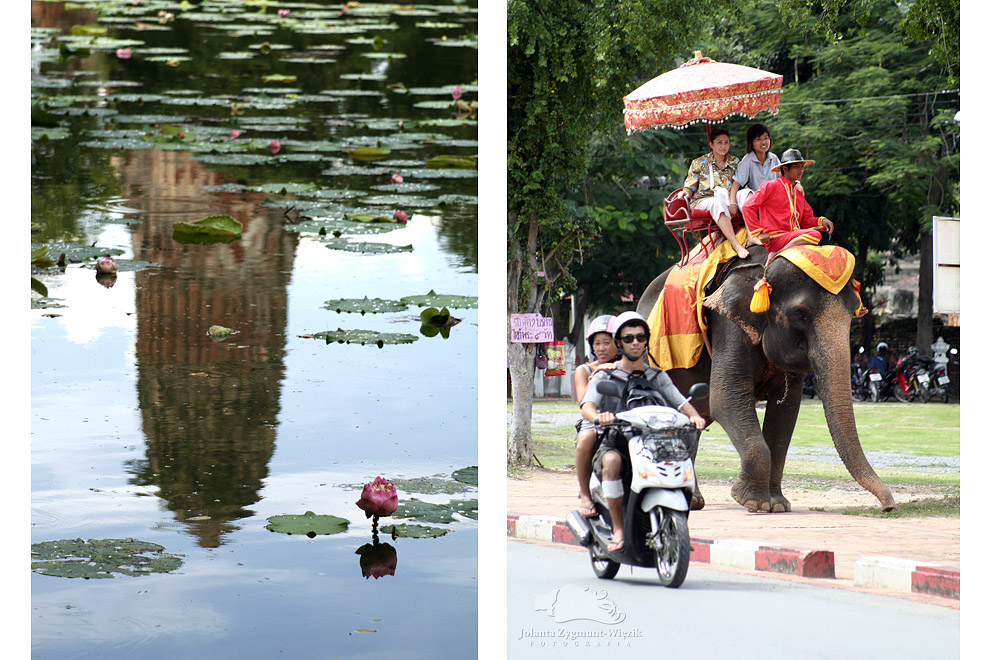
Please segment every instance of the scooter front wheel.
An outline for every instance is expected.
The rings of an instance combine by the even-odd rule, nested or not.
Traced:
[[[606,557],[602,557],[596,554],[597,550],[595,544],[593,544],[590,551],[592,568],[596,576],[601,579],[613,579],[617,574],[620,568],[620,564]]]
[[[666,509],[662,513],[656,510],[655,515],[661,520],[660,529],[660,539],[663,545],[655,551],[655,561],[660,581],[665,587],[676,588],[682,584],[686,576],[689,564],[691,545],[687,522],[687,516],[686,512]]]

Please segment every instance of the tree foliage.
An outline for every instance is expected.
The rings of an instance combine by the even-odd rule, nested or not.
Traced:
[[[591,213],[577,213],[565,201],[565,193],[586,175],[596,137],[622,124],[622,97],[631,91],[642,70],[650,77],[673,66],[675,56],[689,56],[692,36],[713,3],[709,0],[695,2],[692,13],[683,11],[683,4],[672,0],[509,0],[507,7],[508,45],[508,129],[507,162],[509,255],[507,313],[543,311],[549,296],[561,293],[563,286],[574,284],[569,268],[582,240],[596,231]],[[513,385],[513,427],[510,431],[510,462],[529,464],[532,450],[528,449],[534,346],[511,344],[510,369]]]

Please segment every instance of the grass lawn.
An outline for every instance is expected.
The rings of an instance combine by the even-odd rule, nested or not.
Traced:
[[[889,484],[910,484],[958,489],[960,482],[958,464],[960,453],[960,408],[958,404],[927,403],[854,403],[857,426],[862,446],[866,452],[884,452],[871,462],[878,475]],[[829,482],[850,480],[849,474],[839,460],[828,431],[821,402],[817,400],[804,400],[798,417],[784,474],[785,479],[802,481],[812,488],[820,481],[825,488]],[[578,418],[577,405],[569,400],[542,400],[534,402],[532,427],[535,453],[540,463],[547,468],[567,468],[574,464],[575,431],[573,424]],[[739,457],[721,426],[715,422],[702,436],[697,462],[700,478],[730,480],[738,475]],[[553,413],[564,413],[551,419],[541,419]],[[763,413],[761,409],[758,413],[762,423]]]

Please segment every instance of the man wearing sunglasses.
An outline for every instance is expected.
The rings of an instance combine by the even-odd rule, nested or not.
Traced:
[[[634,311],[621,313],[615,320],[614,339],[620,358],[615,369],[596,371],[580,404],[583,417],[602,426],[611,425],[615,419],[614,413],[626,409],[627,402],[597,392],[597,383],[606,378],[614,379],[622,385],[638,372],[645,376],[651,389],[656,391],[655,403],[679,409],[690,418],[692,424],[699,430],[705,429],[705,421],[677,389],[665,372],[646,365],[647,350],[650,330],[646,319]],[[607,500],[612,521],[613,537],[607,548],[608,553],[624,549],[623,516],[622,508],[625,479],[632,476],[626,438],[620,433],[607,433],[593,457],[593,469],[602,481],[602,491]]]

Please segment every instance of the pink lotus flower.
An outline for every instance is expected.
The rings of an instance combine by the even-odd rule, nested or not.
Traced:
[[[398,503],[397,493],[393,484],[379,476],[374,481],[364,486],[361,497],[357,503],[358,507],[365,511],[367,517],[389,516],[396,510]]]
[[[114,259],[108,255],[97,259],[96,264],[96,269],[98,273],[117,273],[117,265]]]
[[[400,224],[406,224],[408,217],[406,213],[402,210],[396,210],[393,215],[393,219],[397,220]]]
[[[276,139],[271,141],[269,145],[269,149],[273,155],[279,153],[281,146],[278,140]]]
[[[237,129],[232,129],[229,133],[229,135],[231,139],[235,139],[239,137],[242,133]]]
[[[403,182],[403,178],[401,174],[399,173],[396,173],[392,174],[391,179],[393,183],[401,183]]]
[[[387,575],[394,575],[397,565],[397,554],[395,548],[387,543],[382,544],[377,542],[373,544],[369,543],[362,546],[355,553],[360,555],[360,563],[362,574],[366,579],[370,577],[378,578]]]
[[[291,10],[287,9],[279,9],[277,13],[280,18],[283,18],[289,16]]]
[[[456,101],[460,99],[462,95],[462,91],[460,87],[458,86],[454,86],[451,93],[454,100]]]
[[[127,48],[120,48],[116,50],[116,56],[120,59],[129,59],[132,53],[131,49]]]

